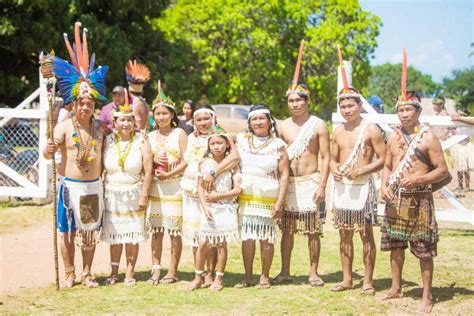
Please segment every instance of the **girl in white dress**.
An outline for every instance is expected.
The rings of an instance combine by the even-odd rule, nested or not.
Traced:
[[[195,132],[188,136],[188,144],[184,156],[187,166],[181,181],[181,186],[183,194],[183,228],[182,233],[184,244],[193,247],[193,254],[195,259],[198,246],[199,231],[201,220],[201,207],[197,192],[198,188],[199,163],[203,158],[207,148],[207,137],[212,124],[217,121],[216,114],[213,108],[208,105],[203,105],[194,112],[194,116]],[[214,169],[209,170],[203,179],[208,186],[212,186],[216,176],[236,165],[239,160],[239,155],[236,149],[232,148],[229,155],[224,158]],[[207,270],[209,273],[205,274],[205,282],[204,286],[210,286],[213,282],[213,275],[217,258],[217,252],[214,247],[208,252],[207,265]]]
[[[150,202],[147,212],[147,226],[152,233],[152,275],[148,283],[155,285],[159,283],[171,284],[178,281],[177,271],[182,249],[182,195],[180,186],[181,176],[186,166],[186,162],[182,159],[187,143],[187,135],[179,126],[179,122],[173,101],[159,90],[159,95],[155,101],[152,109],[156,130],[149,133],[148,138],[150,142],[155,164],[155,175],[149,198]],[[168,233],[171,241],[171,260],[167,275],[160,281],[161,258],[164,233]]]
[[[134,132],[135,121],[131,107],[125,99],[125,105],[114,112],[114,118],[115,132],[107,137],[104,155],[105,179],[105,207],[102,236],[102,240],[110,244],[111,265],[112,271],[106,283],[113,286],[118,280],[118,271],[120,259],[124,243],[126,255],[127,269],[124,282],[126,286],[135,285],[134,270],[139,250],[139,243],[145,241],[147,236],[145,230],[145,213],[148,202],[148,196],[151,184],[153,170],[151,149],[148,141],[144,141],[140,135]]]
[[[196,261],[195,280],[185,289],[191,291],[200,287],[203,282],[204,265],[210,248],[217,248],[217,255],[216,276],[212,284],[209,289],[215,291],[219,291],[223,289],[223,280],[224,272],[227,260],[227,244],[230,242],[235,242],[239,241],[238,206],[236,198],[241,192],[240,185],[241,179],[239,170],[241,169],[237,166],[232,169],[224,172],[220,175],[216,177],[215,186],[211,191],[207,191],[200,175],[199,179],[198,194],[202,210],[201,215],[199,233],[199,244],[196,256]],[[214,168],[223,160],[230,150],[230,138],[220,126],[216,125],[210,129],[208,136],[208,157],[201,161],[199,168],[200,173],[204,175]]]

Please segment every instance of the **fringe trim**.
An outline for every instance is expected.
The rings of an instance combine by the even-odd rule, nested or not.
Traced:
[[[298,212],[294,212],[284,211],[282,218],[279,224],[280,229],[284,232],[292,234],[322,234],[323,230],[324,219],[320,219],[320,213],[316,208],[316,210],[313,209],[309,211]]]
[[[317,128],[317,124],[322,121],[322,120],[312,115],[304,125],[303,124],[302,130],[298,134],[295,140],[292,144],[290,144],[287,148],[288,155],[290,160],[300,157],[307,149],[309,143],[314,134],[314,133]]]
[[[393,185],[400,180],[401,176],[402,176],[403,172],[410,168],[416,148],[421,141],[423,134],[429,131],[429,126],[423,126],[415,137],[411,142],[407,149],[407,150],[402,160],[399,164],[394,172],[390,175],[389,180],[389,185]]]
[[[207,242],[209,245],[214,246],[218,244],[220,244],[224,242],[230,243],[235,242],[239,242],[240,240],[240,235],[238,231],[231,231],[229,232],[217,232],[213,233],[209,232],[199,232],[199,236],[198,239],[199,243],[202,243]]]
[[[358,136],[358,139],[356,144],[353,149],[348,158],[341,167],[341,173],[343,174],[353,167],[360,153],[364,151],[365,145],[365,140],[364,138],[365,132],[368,126],[368,122],[364,120],[362,128]]]
[[[272,244],[275,242],[276,236],[275,222],[273,218],[264,217],[256,216],[244,215],[242,219],[241,228],[241,234],[242,240],[266,240]]]
[[[357,232],[361,230],[368,224],[376,224],[377,220],[377,197],[375,185],[373,178],[371,177],[369,180],[369,187],[367,199],[364,207],[362,210],[358,209],[352,209],[342,208],[338,209],[334,208],[333,211],[333,224],[336,229],[353,230]]]
[[[146,241],[148,236],[145,232],[127,232],[129,233],[115,234],[103,234],[102,236],[102,240],[109,244],[113,245],[116,244],[123,244],[127,243],[136,244]]]
[[[80,230],[81,229],[77,230],[75,240],[75,244],[83,250],[88,251],[94,249],[95,246],[99,243],[101,234],[100,230],[92,231],[88,231]]]
[[[149,229],[149,232],[153,234],[154,233],[167,233],[171,236],[181,236],[182,234],[180,229],[176,228],[171,228],[162,226],[160,227],[153,227]]]

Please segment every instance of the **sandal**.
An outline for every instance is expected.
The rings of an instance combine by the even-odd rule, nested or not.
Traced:
[[[271,283],[275,285],[278,285],[289,284],[293,282],[293,278],[290,276],[283,276],[280,274],[279,273],[276,277],[271,280]]]
[[[172,284],[177,282],[180,280],[176,277],[166,276],[164,278],[159,281],[159,283],[164,284]]]
[[[75,285],[75,281],[76,277],[74,265],[69,267],[65,268],[65,276],[66,282],[65,287],[67,288],[71,288]]]
[[[187,285],[183,290],[187,292],[191,292],[200,288],[201,288],[201,284],[197,285],[195,283],[191,283]]]
[[[361,288],[362,294],[365,295],[373,295],[375,294],[375,290],[374,288],[369,286],[369,287],[364,288],[364,287]]]
[[[352,284],[351,286],[345,286],[341,283],[339,283],[337,284],[330,289],[331,291],[336,292],[340,292],[353,289],[353,288]]]
[[[194,280],[183,289],[183,290],[187,292],[191,292],[202,287],[202,280],[204,272],[203,270],[195,270],[196,277],[199,277],[199,281],[200,280],[198,284],[194,283]],[[166,278],[165,276],[164,280]],[[176,279],[175,277],[174,279]]]
[[[133,278],[129,279],[125,278],[124,281],[124,285],[127,287],[135,286],[136,284],[136,279]]]
[[[147,280],[147,283],[151,285],[155,285],[155,286],[159,284],[160,282],[159,277],[157,278],[153,278],[154,272],[157,270],[161,270],[161,265],[157,264],[159,265],[152,265],[151,273],[151,277]]]
[[[222,285],[213,284],[209,287],[209,291],[217,292],[222,290],[225,287]]]
[[[234,288],[239,289],[248,288],[252,286],[252,284],[244,280],[241,281],[234,286]]]
[[[325,283],[324,282],[318,275],[310,277],[309,276],[308,282],[310,285],[314,287],[319,286],[324,286]]]
[[[81,283],[88,288],[96,288],[100,285],[96,281],[92,279],[92,276],[90,272],[85,272],[82,274],[82,278]]]
[[[201,275],[203,275],[204,282],[201,287],[204,288],[208,288],[213,284],[214,280],[211,279],[209,282],[206,282],[206,276],[210,274],[212,278],[212,273],[207,273],[205,272]]]
[[[271,284],[268,282],[264,283],[260,283],[255,287],[258,289],[267,289],[271,288]]]
[[[119,280],[117,275],[112,275],[105,280],[105,285],[115,285]]]

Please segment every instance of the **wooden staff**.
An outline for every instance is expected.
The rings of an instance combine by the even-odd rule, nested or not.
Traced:
[[[53,104],[55,96],[55,87],[56,81],[53,62],[54,52],[43,54],[43,51],[39,56],[40,62],[40,71],[46,83],[48,102],[48,140],[51,139],[54,141],[54,132],[53,109]],[[57,213],[56,209],[57,203],[56,176],[56,167],[55,158],[53,154],[52,164],[51,187],[53,206],[53,245],[54,253],[55,273],[56,289],[58,292],[60,288],[59,283],[58,252],[57,239]]]

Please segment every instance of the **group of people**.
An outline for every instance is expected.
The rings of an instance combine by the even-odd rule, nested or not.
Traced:
[[[385,142],[380,128],[362,118],[363,96],[348,84],[343,63],[341,63],[344,86],[337,98],[339,109],[346,122],[334,130],[331,141],[325,122],[309,113],[310,92],[307,86],[299,83],[297,74],[286,92],[287,105],[292,115],[277,125],[268,107],[261,104],[251,106],[248,116],[248,130],[232,137],[220,126],[214,109],[206,104],[193,111],[194,132],[187,135],[182,128],[174,103],[160,88],[151,108],[154,126],[148,127],[148,107],[140,92],[151,75],[144,65],[130,61],[126,69],[129,87],[122,104],[111,108],[107,130],[93,118],[94,107],[105,98],[104,78],[107,66],[95,68],[87,60],[87,45],[79,39],[79,25],[75,24],[76,46],[70,52],[72,65],[55,56],[55,68],[59,89],[66,103],[73,103],[73,116],[54,127],[54,139],[49,140],[43,156],[51,160],[59,149],[61,157],[57,210],[62,254],[68,288],[75,284],[74,241],[81,246],[83,258],[82,283],[89,287],[99,286],[90,273],[96,243],[100,240],[110,243],[111,273],[106,284],[117,284],[120,257],[125,245],[127,267],[124,284],[135,285],[134,270],[140,243],[151,237],[152,266],[149,284],[176,283],[183,242],[194,250],[195,278],[184,289],[190,291],[205,287],[215,291],[222,290],[229,242],[241,242],[245,277],[234,287],[244,288],[254,285],[253,268],[257,240],[260,245],[262,267],[257,287],[262,289],[292,281],[291,260],[295,234],[307,235],[309,258],[309,284],[322,287],[325,283],[318,273],[322,233],[326,215],[326,188],[330,172],[335,180],[332,188],[334,223],[340,234],[340,253],[344,279],[330,289],[336,292],[352,289],[353,235],[358,232],[362,241],[365,272],[362,288],[364,294],[374,294],[373,277],[376,254],[373,226],[377,221],[377,192],[373,174],[381,169],[381,197],[387,202],[382,224],[382,251],[391,251],[392,286],[383,299],[402,297],[401,281],[405,250],[410,243],[411,252],[419,259],[423,283],[422,311],[430,311],[432,304],[433,259],[437,254],[438,231],[435,217],[432,192],[444,184],[449,176],[439,140],[428,127],[420,125],[421,98],[403,88],[396,105],[401,127]],[[281,232],[281,271],[274,279],[269,276],[277,234],[277,226]],[[167,275],[161,276],[163,239],[165,233],[171,238],[171,254]]]

